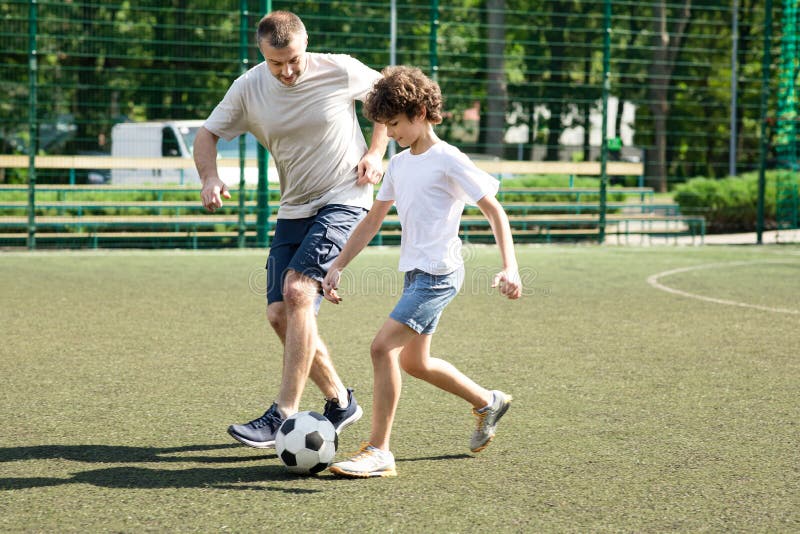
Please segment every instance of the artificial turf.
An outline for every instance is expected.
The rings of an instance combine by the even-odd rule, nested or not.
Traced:
[[[360,481],[288,475],[273,452],[237,446],[224,431],[228,424],[258,417],[276,395],[281,367],[280,344],[265,322],[263,251],[63,253],[0,253],[0,417],[0,532],[148,531],[539,532],[795,532],[800,530],[800,359],[800,247],[671,247],[522,246],[517,249],[527,293],[520,301],[507,301],[487,286],[500,258],[493,247],[468,247],[466,286],[445,312],[432,349],[483,385],[513,393],[515,401],[490,448],[475,456],[467,450],[473,422],[466,402],[406,376],[392,440],[399,477]],[[344,302],[338,307],[324,303],[319,318],[320,330],[347,385],[355,388],[366,416],[341,436],[339,457],[353,451],[368,434],[372,394],[369,343],[396,300],[400,285],[396,248],[371,248],[355,260],[343,283]],[[300,407],[320,411],[324,400],[310,383]],[[646,282],[652,275],[685,268],[658,281],[687,294],[668,293]]]

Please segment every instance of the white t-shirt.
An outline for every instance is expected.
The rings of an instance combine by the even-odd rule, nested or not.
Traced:
[[[419,269],[430,274],[446,274],[454,271],[462,265],[461,244],[458,234],[460,219],[466,202],[474,203],[487,195],[495,195],[499,187],[499,182],[489,174],[479,169],[468,157],[455,147],[443,141],[439,141],[422,154],[414,155],[408,149],[392,157],[376,199],[383,201],[394,201],[402,225],[401,252],[399,266],[400,271]]]
[[[355,101],[362,101],[381,74],[348,55],[307,53],[308,66],[293,86],[285,86],[271,74],[266,63],[262,62],[237,78],[205,122],[205,127],[214,134],[228,140],[249,131],[268,149],[275,162],[280,182],[281,200],[278,218],[301,218],[315,215],[323,207],[333,203],[369,208],[372,200],[373,185],[356,186],[357,165],[367,150],[367,145],[357,119]]]

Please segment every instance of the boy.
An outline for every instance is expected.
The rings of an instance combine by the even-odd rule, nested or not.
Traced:
[[[400,300],[374,339],[371,348],[374,376],[373,418],[369,441],[349,460],[333,464],[329,469],[337,475],[354,478],[396,476],[395,462],[389,446],[390,433],[401,389],[401,369],[469,402],[478,421],[469,446],[474,453],[483,450],[494,437],[496,424],[509,408],[512,398],[503,392],[485,390],[446,361],[430,356],[431,339],[443,309],[460,289],[464,276],[458,233],[460,217],[466,201],[475,202],[489,221],[501,253],[503,270],[494,277],[493,286],[510,299],[518,298],[522,291],[507,215],[494,197],[499,186],[496,180],[478,168],[458,149],[438,139],[432,126],[440,123],[442,99],[439,87],[418,69],[401,66],[386,68],[367,97],[363,112],[368,119],[386,125],[388,135],[406,150],[392,158],[372,208],[356,228],[323,280],[324,296],[337,304],[342,300],[336,293],[342,270],[373,238],[392,205],[396,205],[402,228],[400,270],[405,272],[404,290]]]

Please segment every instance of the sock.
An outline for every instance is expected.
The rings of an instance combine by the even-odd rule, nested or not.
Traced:
[[[288,418],[288,417],[293,414],[288,414],[288,412],[283,409],[279,406],[278,407],[278,413],[284,420]]]
[[[477,410],[480,413],[482,413],[490,409],[491,409],[495,399],[494,394],[492,392],[492,396],[490,401],[489,404],[484,407]]]
[[[349,394],[347,390],[345,389],[344,391],[339,393],[337,400],[338,404],[341,409],[346,409],[348,406],[350,401],[349,398]]]
[[[340,409],[346,409],[349,404],[349,394],[345,388],[342,392],[338,392],[336,397],[326,398],[325,401],[335,401]]]

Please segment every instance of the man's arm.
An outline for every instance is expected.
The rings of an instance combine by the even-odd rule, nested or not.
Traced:
[[[227,187],[219,177],[216,160],[217,156],[217,144],[219,137],[208,130],[204,127],[200,127],[194,140],[193,149],[194,160],[202,185],[201,198],[203,206],[212,213],[223,204],[222,198],[230,199],[231,195]]]
[[[358,164],[358,174],[357,185],[364,185],[368,183],[375,184],[379,182],[383,174],[382,162],[388,143],[388,138],[386,126],[380,123],[373,123],[373,131],[369,148]]]

